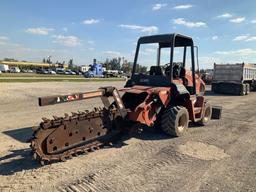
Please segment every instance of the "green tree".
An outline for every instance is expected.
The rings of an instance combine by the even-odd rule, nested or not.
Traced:
[[[68,67],[69,69],[73,69],[74,65],[73,63],[73,59],[70,59],[68,63]]]
[[[126,59],[122,65],[121,70],[125,73],[131,73],[132,72],[133,64],[132,62],[127,62],[127,61]]]

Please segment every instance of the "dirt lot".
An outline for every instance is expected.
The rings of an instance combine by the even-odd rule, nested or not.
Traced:
[[[87,83],[0,83],[0,139],[1,143],[0,154],[0,191],[176,191],[256,191],[256,93],[252,93],[248,96],[235,96],[213,95],[208,92],[206,97],[214,104],[223,106],[222,120],[212,122],[206,127],[192,127],[184,137],[176,138],[170,138],[166,135],[148,130],[133,138],[123,138],[121,143],[112,148],[106,148],[87,155],[77,157],[66,162],[49,165],[42,167],[31,159],[29,144],[24,141],[32,135],[31,127],[37,125],[42,117],[50,117],[50,115],[63,115],[64,112],[68,112],[91,108],[95,105],[100,105],[99,100],[83,101],[38,108],[37,103],[37,97],[41,96],[93,90],[100,86],[109,85],[109,82]],[[110,82],[120,88],[124,82]]]

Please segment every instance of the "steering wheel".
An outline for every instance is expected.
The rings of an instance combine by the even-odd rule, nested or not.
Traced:
[[[175,76],[178,77],[180,73],[180,71],[181,65],[178,63],[173,63],[173,74],[172,74],[175,78]],[[170,68],[170,63],[165,63],[167,64],[164,64],[163,68],[166,75],[170,76],[171,75],[170,72],[171,71]]]
[[[163,65],[163,69],[166,76],[170,76],[170,63],[167,63]]]

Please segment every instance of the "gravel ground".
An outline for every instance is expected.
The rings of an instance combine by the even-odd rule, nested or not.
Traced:
[[[119,145],[111,148],[105,148],[92,153],[74,158],[66,162],[57,163],[41,167],[31,159],[29,145],[25,140],[31,136],[31,127],[38,125],[42,117],[49,117],[53,115],[62,115],[66,112],[88,109],[102,105],[98,99],[44,107],[38,107],[37,98],[42,96],[94,90],[101,86],[110,85],[122,88],[123,82],[59,83],[53,82],[49,83],[0,83],[0,138],[1,142],[0,155],[0,191],[173,191],[177,192],[192,191],[256,191],[256,92],[246,96],[236,96],[214,95],[207,91],[207,98],[212,104],[223,106],[222,120],[213,120],[206,127],[191,127],[185,136],[177,138],[171,138],[161,133],[156,133],[151,130],[145,130],[142,134],[129,138],[122,138]]]

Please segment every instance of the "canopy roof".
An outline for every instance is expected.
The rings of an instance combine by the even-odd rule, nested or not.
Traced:
[[[172,47],[170,46],[174,45],[174,47],[180,47],[189,46],[193,46],[193,40],[191,37],[179,34],[173,33],[175,34],[165,34],[148,36],[144,36],[139,38],[138,43],[139,44],[155,43],[159,43],[160,47],[161,48],[168,47]]]

